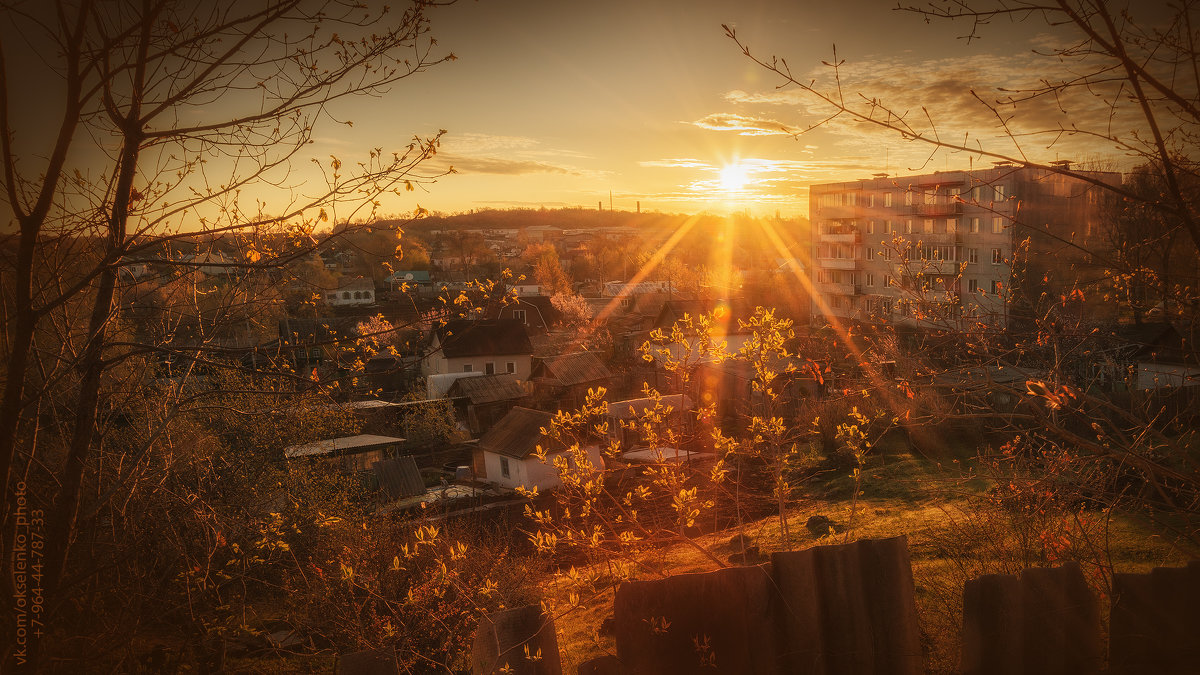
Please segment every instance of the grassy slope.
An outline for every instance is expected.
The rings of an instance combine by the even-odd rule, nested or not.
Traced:
[[[942,468],[912,457],[890,456],[864,471],[863,495],[856,508],[853,529],[849,530],[851,503],[843,497],[853,492],[849,480],[840,477],[822,484],[814,496],[792,502],[788,515],[791,551],[821,544],[836,544],[867,538],[907,535],[913,567],[920,624],[929,672],[956,672],[958,660],[962,586],[965,580],[986,573],[1014,573],[1023,567],[1054,563],[1042,558],[1040,546],[1021,544],[1001,512],[978,509],[978,498],[986,484],[947,479]],[[1107,583],[1099,567],[1089,563],[1089,541],[1099,547],[1107,537],[1113,570],[1121,572],[1144,572],[1155,566],[1182,564],[1189,556],[1127,519],[1117,517],[1093,532],[1090,540],[1077,537],[1076,548],[1064,556],[1078,558],[1098,593],[1103,594]],[[574,672],[581,661],[616,651],[612,637],[599,634],[602,621],[612,613],[613,591],[607,587],[559,616],[556,622],[564,672]],[[686,545],[676,545],[653,552],[654,565],[664,574],[710,571],[716,567],[712,560]],[[773,516],[748,524],[745,529],[764,553],[785,549],[778,517]],[[732,552],[733,530],[701,537],[696,540],[724,560]],[[806,519],[817,513],[831,518],[843,531],[817,538],[805,528]],[[544,590],[562,606],[567,606],[566,583],[549,579]],[[1108,605],[1102,594],[1101,607]]]

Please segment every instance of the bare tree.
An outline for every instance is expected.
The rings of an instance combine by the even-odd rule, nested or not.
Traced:
[[[63,0],[52,5],[6,2],[0,53],[0,159],[3,163],[3,201],[17,230],[4,238],[4,390],[0,405],[0,474],[5,480],[3,587],[7,596],[28,585],[13,567],[14,547],[29,535],[17,504],[34,497],[21,491],[29,485],[53,486],[51,497],[32,503],[40,515],[39,582],[38,635],[50,634],[54,614],[70,593],[65,575],[90,462],[106,431],[105,411],[119,405],[119,382],[136,387],[138,381],[121,364],[147,352],[178,353],[169,343],[145,344],[122,332],[123,290],[136,256],[158,252],[162,264],[193,275],[214,258],[180,258],[176,243],[186,241],[213,253],[215,237],[236,244],[236,255],[221,264],[248,276],[298,260],[314,248],[316,227],[330,220],[369,220],[381,195],[433,177],[418,170],[419,163],[437,153],[439,135],[416,139],[397,152],[376,148],[355,164],[333,158],[318,164],[318,180],[302,182],[296,173],[318,122],[336,123],[337,102],[354,96],[383,94],[394,84],[449,58],[428,34],[427,2],[417,2],[403,11],[339,0],[272,0],[257,4],[132,0],[115,3]],[[34,147],[40,120],[22,112],[28,104],[12,45],[26,45],[43,68],[42,95],[59,102],[56,127],[45,147]],[[30,625],[27,638],[5,648],[5,663],[37,665],[40,645]],[[69,411],[60,439],[41,431],[44,407]],[[18,634],[8,618],[4,638]],[[267,192],[281,205],[267,208]],[[198,360],[216,358],[191,349]],[[83,331],[70,323],[82,318]]]

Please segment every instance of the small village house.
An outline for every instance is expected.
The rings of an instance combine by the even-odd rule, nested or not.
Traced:
[[[546,438],[542,431],[550,426],[552,415],[547,412],[521,407],[515,407],[481,438],[473,454],[473,466],[476,478],[506,489],[521,487],[543,491],[558,487],[562,483],[553,462],[553,457],[564,452],[565,448]],[[603,459],[599,446],[585,447],[589,460],[597,470],[604,469]],[[539,445],[544,448],[546,458],[543,462],[534,454]]]
[[[506,373],[514,375],[518,381],[527,381],[531,375],[533,349],[525,326],[518,321],[501,319],[495,320],[475,320],[457,319],[440,324],[432,330],[422,369],[424,375],[472,372],[488,374]]]

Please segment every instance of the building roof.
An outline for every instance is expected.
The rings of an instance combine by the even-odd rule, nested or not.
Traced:
[[[655,321],[655,327],[669,329],[686,314],[695,317],[703,314],[714,313],[717,322],[725,327],[725,333],[739,333],[749,330],[741,328],[740,322],[748,322],[754,316],[755,307],[737,298],[732,301],[670,300],[664,303]]]
[[[549,427],[552,417],[550,413],[517,406],[513,408],[479,439],[478,447],[482,450],[516,458],[524,458],[532,454],[537,446],[546,442],[541,432],[542,428]]]
[[[286,458],[359,453],[395,445],[404,442],[403,438],[364,434],[360,435],[323,440],[287,447],[284,452]]]
[[[514,375],[505,373],[456,379],[447,392],[449,397],[467,397],[472,405],[477,405],[505,401],[517,400],[526,396],[526,392]]]
[[[337,291],[375,290],[374,281],[360,276],[349,280],[342,280],[339,284]]]
[[[628,420],[643,415],[645,411],[653,406],[652,398],[639,398],[609,403],[609,416],[617,419]],[[661,402],[664,407],[671,407],[673,413],[692,409],[692,402],[690,398],[682,394],[661,395]]]
[[[389,500],[393,500],[425,494],[425,486],[414,457],[406,455],[391,459],[381,460],[373,463],[372,468],[375,472],[381,489]]]
[[[443,357],[450,358],[495,355],[509,355],[532,354],[533,350],[525,325],[521,321],[505,319],[475,320],[459,320],[449,321],[435,328],[437,340],[441,344]]]
[[[384,280],[389,283],[399,282],[428,283],[431,281],[431,275],[429,271],[417,270],[403,270],[396,271]]]
[[[580,352],[543,358],[539,364],[541,376],[554,380],[561,386],[569,386],[606,380],[612,377],[612,373],[602,361],[593,352]]]

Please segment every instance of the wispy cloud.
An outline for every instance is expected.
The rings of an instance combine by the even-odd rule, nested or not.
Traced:
[[[1033,96],[1029,94],[1053,83],[1073,80],[1088,63],[1053,60],[1031,53],[1008,55],[984,54],[943,59],[846,61],[839,69],[837,83],[829,67],[817,67],[799,79],[813,82],[813,88],[835,99],[844,97],[854,109],[869,117],[870,122],[844,115],[829,119],[834,109],[814,95],[795,88],[754,92],[733,89],[724,95],[726,102],[746,108],[738,113],[738,118],[759,119],[773,117],[770,111],[787,106],[806,125],[818,124],[807,142],[842,153],[881,155],[882,141],[892,148],[891,165],[921,165],[928,157],[931,147],[920,143],[902,143],[899,135],[888,137],[878,120],[907,126],[911,132],[975,148],[1033,158],[1094,155],[1114,149],[1092,131],[1104,135],[1135,127],[1140,122],[1113,88],[1099,85],[1089,90],[1071,88],[1057,96]],[[1043,49],[1052,45],[1050,36],[1040,36],[1038,43]]]
[[[574,175],[581,175],[578,171],[534,160],[509,159],[487,156],[473,156],[439,153],[438,159],[454,168],[458,173],[467,174],[514,175],[542,173],[550,173]]]
[[[702,160],[686,158],[678,159],[664,159],[640,161],[639,165],[644,167],[657,168],[712,168],[711,164]]]
[[[753,117],[731,113],[713,113],[695,121],[688,123],[701,128],[719,131],[733,131],[744,136],[791,135],[792,133],[788,126],[775,120]]]

